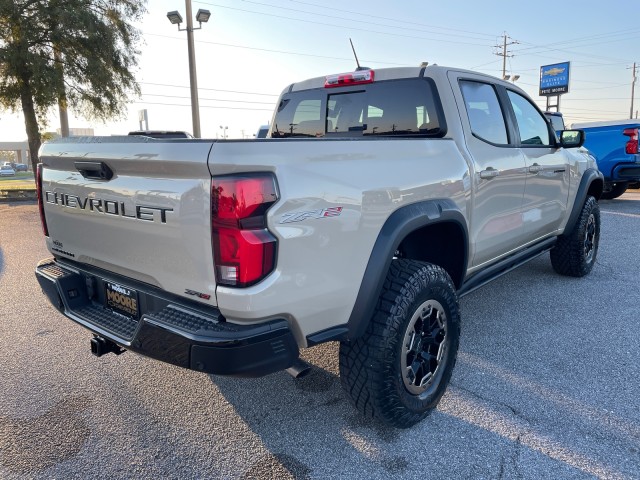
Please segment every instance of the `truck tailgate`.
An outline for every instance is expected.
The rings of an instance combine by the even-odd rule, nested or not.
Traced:
[[[215,305],[215,282],[211,242],[210,199],[211,180],[207,162],[212,141],[169,141],[126,137],[98,138],[94,140],[46,143],[41,149],[42,175],[42,190],[45,217],[49,231],[47,246],[54,255],[90,265],[161,288],[166,291],[211,305]]]

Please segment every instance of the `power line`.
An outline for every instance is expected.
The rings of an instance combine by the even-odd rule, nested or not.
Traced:
[[[254,95],[279,97],[279,94],[270,94],[266,93],[250,92],[229,90],[209,88],[199,87],[199,90],[215,91],[222,92],[243,94]],[[185,88],[191,88],[187,85],[182,85],[166,84],[147,82],[139,82],[140,84],[145,85],[149,85],[166,87]]]
[[[253,108],[240,107],[218,106],[200,105],[200,108],[226,109],[236,110],[259,111],[268,111],[272,113],[273,109]],[[177,104],[158,102],[134,101],[133,104],[146,105],[158,105],[180,107],[191,107],[191,104]]]
[[[296,52],[277,50],[231,44],[200,40],[196,40],[196,43],[200,44],[201,43],[236,48],[267,52],[301,56],[336,60],[341,60],[353,62],[353,58],[336,57]],[[144,32],[142,33],[145,35],[166,38],[176,40],[182,40],[182,39],[174,36]],[[385,65],[401,66],[405,66],[406,64],[386,62],[365,59],[364,61]]]
[[[232,10],[290,20],[315,24],[339,28],[346,28],[343,26],[313,21],[251,10],[238,8],[207,2],[197,2],[205,5]],[[611,60],[611,57],[606,57],[576,52],[564,49],[552,48],[552,46],[561,43],[574,43],[585,40],[587,38],[599,38],[597,34],[595,37],[581,37],[577,39],[551,43],[549,46],[532,44],[527,42],[521,42],[532,46],[528,49],[540,49],[552,51],[563,51],[575,55]],[[365,31],[369,33],[375,33],[410,38],[415,38],[432,41],[465,44],[469,45],[469,42],[457,42],[451,39],[447,40],[411,36],[378,31],[366,30],[351,27],[351,30]],[[246,1],[250,3],[279,9],[314,15],[319,15],[331,18],[341,18],[332,15],[328,15],[285,7],[253,1]],[[393,19],[386,17],[371,15],[363,15],[373,18],[383,19],[406,24],[425,26],[431,28],[443,28],[419,23]],[[470,33],[474,35],[491,36],[491,35],[479,32],[474,32],[463,30],[449,29],[452,31],[457,31],[465,33]],[[328,8],[313,3],[290,0],[290,1],[311,6],[318,8]],[[347,13],[363,16],[362,12],[356,12],[348,10],[337,10]],[[606,36],[619,35],[614,31],[613,33],[602,34],[599,36]],[[353,19],[346,19],[350,21],[362,23],[372,23]],[[391,28],[401,28],[393,25],[382,25]],[[439,35],[448,35],[444,33],[430,32]],[[460,37],[460,35],[450,35],[454,37]],[[526,53],[526,55],[534,55],[534,53]],[[477,42],[470,45],[478,46]],[[333,7],[331,11],[336,11]]]
[[[325,26],[336,28],[349,28],[350,31],[360,31],[398,37],[424,40],[438,42],[442,42],[466,45],[479,46],[477,42],[462,42],[449,39],[437,39],[425,37],[421,37],[410,35],[405,35],[397,33],[392,33],[360,28],[354,27],[314,21],[279,15],[269,13],[259,12],[216,4],[201,2],[203,5],[214,6],[220,8],[250,13],[288,20]]]
[[[398,26],[365,21],[351,18],[346,18],[339,16],[307,11],[260,2],[248,0],[243,0],[246,3],[293,12],[325,17],[327,18],[343,20],[359,23],[398,29],[418,31],[423,33],[424,27],[457,32],[455,36],[476,39],[480,36],[489,37],[493,37],[493,35],[459,29],[455,29],[402,20],[398,20],[387,17],[363,14],[362,12],[356,12],[347,10],[331,8],[331,12],[340,12],[352,14],[361,17],[365,16],[404,24]],[[259,14],[264,14],[260,12],[238,9],[222,5],[204,2],[197,2],[200,4],[249,12]],[[326,9],[328,7],[305,2],[291,2],[312,6],[318,8]],[[450,35],[450,33],[443,33],[432,31],[431,33],[438,35]],[[422,28],[409,28],[405,25],[415,25]],[[472,34],[470,35],[460,35],[460,33]]]
[[[199,97],[200,100],[212,101],[216,101],[236,103],[264,104],[269,105],[275,105],[275,101],[271,102],[248,101],[238,100],[219,99],[205,98]],[[156,94],[144,93],[141,95],[146,96],[158,97],[169,98],[174,98],[185,99],[192,98],[189,96],[181,96],[161,94]]]

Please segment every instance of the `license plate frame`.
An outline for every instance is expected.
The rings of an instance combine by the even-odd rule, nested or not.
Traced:
[[[104,303],[105,307],[115,312],[135,320],[139,320],[139,300],[138,293],[135,289],[113,282],[105,281],[105,299]]]

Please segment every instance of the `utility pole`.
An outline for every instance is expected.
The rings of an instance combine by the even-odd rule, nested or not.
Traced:
[[[515,56],[509,53],[506,48],[510,45],[517,44],[520,42],[509,38],[505,31],[503,35],[503,44],[494,46],[494,48],[501,49],[501,51],[495,52],[495,55],[503,57],[502,78],[504,79],[506,75],[506,58]],[[512,40],[509,43],[508,40]]]
[[[630,115],[629,119],[633,119],[634,102],[635,86],[635,85],[637,78],[636,71],[637,73],[636,64],[634,61],[633,68],[632,76],[631,95],[631,100]]]

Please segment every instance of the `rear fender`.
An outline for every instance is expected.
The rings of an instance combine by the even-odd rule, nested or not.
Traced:
[[[425,227],[446,223],[456,226],[464,239],[462,255],[459,271],[449,273],[458,289],[465,275],[468,256],[468,231],[465,217],[454,202],[446,199],[436,199],[407,205],[393,212],[383,225],[372,250],[353,309],[347,324],[314,334],[307,337],[309,346],[332,340],[355,340],[364,333],[374,312],[392,261],[402,242],[413,233]]]

